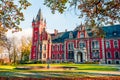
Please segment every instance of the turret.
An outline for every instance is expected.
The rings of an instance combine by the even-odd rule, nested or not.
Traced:
[[[40,8],[38,13],[39,17],[39,20],[42,20],[43,18],[42,13]]]
[[[33,17],[32,26],[33,28],[35,25],[35,21]]]

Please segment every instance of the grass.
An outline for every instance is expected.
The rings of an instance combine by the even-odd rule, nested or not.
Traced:
[[[13,74],[17,76],[28,76],[37,75],[34,77],[44,77],[42,76],[46,77],[49,76],[54,77],[58,76],[59,77],[63,76],[68,77],[73,76],[71,77],[76,77],[80,76],[85,77],[83,76],[98,75],[96,74],[92,74],[88,72],[95,71],[117,71],[118,69],[114,67],[116,66],[112,67],[111,65],[107,65],[91,64],[50,64],[50,67],[76,67],[76,69],[74,70],[68,70],[70,69],[66,70],[61,70],[57,69],[53,70],[46,69],[30,70],[17,70],[16,67],[19,66],[24,66],[22,67],[31,66],[38,66],[47,67],[47,64],[22,64],[20,65],[15,66],[11,65],[13,66],[9,65],[0,65],[0,76],[6,76],[10,75],[8,76],[13,76]],[[29,73],[31,74],[28,74]]]

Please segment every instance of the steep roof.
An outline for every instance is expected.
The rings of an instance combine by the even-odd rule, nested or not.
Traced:
[[[120,37],[120,25],[113,25],[111,26],[106,26],[102,27],[102,28],[105,33],[105,38],[116,38]]]
[[[59,34],[56,38],[52,39],[52,42],[55,43],[63,43],[65,39],[69,39],[69,34],[72,33],[73,34],[73,38],[76,38],[77,36],[77,32],[79,31],[69,31],[65,32],[60,33],[62,34],[57,33]],[[52,33],[52,35],[53,35],[53,34]]]

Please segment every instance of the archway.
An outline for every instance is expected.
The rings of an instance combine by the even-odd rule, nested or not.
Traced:
[[[82,52],[77,52],[77,63],[79,63],[83,62],[83,56]]]

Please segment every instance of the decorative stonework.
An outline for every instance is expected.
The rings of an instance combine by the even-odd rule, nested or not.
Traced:
[[[74,61],[75,63],[82,63],[82,62],[86,62],[87,61],[87,53],[83,49],[79,49],[79,48],[74,48]],[[79,59],[81,59],[81,61],[80,60],[78,60],[78,57],[79,57]],[[78,56],[78,54],[82,54]],[[82,59],[81,59],[82,58]]]

